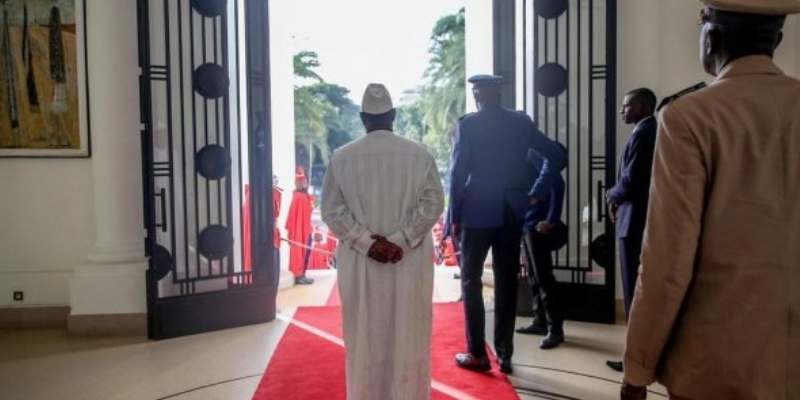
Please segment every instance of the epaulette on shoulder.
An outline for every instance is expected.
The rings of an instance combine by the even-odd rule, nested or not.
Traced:
[[[474,114],[474,112],[472,113],[467,113],[461,116],[458,120],[459,122],[466,118],[467,117],[473,114]]]
[[[705,82],[701,82],[694,85],[662,99],[662,100],[656,109],[656,111],[660,111],[664,107],[673,101],[685,95],[701,89],[707,86]]]

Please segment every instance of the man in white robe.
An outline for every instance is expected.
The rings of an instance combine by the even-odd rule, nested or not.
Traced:
[[[336,252],[346,354],[347,400],[429,400],[431,386],[430,353],[432,324],[433,268],[433,246],[431,230],[443,211],[443,191],[435,161],[427,150],[418,143],[401,137],[392,132],[395,113],[389,93],[382,84],[369,84],[364,94],[361,117],[368,134],[335,151],[325,176],[322,198],[322,217],[329,229],[341,240]]]

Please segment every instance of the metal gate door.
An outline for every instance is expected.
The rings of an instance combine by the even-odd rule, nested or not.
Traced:
[[[143,173],[146,237],[146,251],[149,258],[147,277],[148,329],[150,339],[160,339],[274,320],[278,267],[274,262],[272,242],[271,174],[269,116],[269,43],[267,2],[258,0],[137,0],[138,4]]]
[[[517,9],[521,16],[522,26],[518,28],[519,47],[523,51],[521,76],[522,98],[525,109],[548,136],[563,143],[569,149],[569,164],[564,174],[567,190],[562,217],[570,229],[568,245],[555,255],[556,275],[564,292],[565,309],[568,319],[613,323],[615,319],[615,281],[614,229],[606,212],[604,192],[615,183],[616,144],[616,0],[522,0]]]

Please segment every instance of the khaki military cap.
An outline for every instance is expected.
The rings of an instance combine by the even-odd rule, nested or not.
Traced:
[[[750,14],[769,15],[783,15],[800,13],[800,0],[699,0],[710,8],[724,11]]]

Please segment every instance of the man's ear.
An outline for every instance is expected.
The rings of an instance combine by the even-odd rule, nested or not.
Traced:
[[[783,36],[783,31],[779,31],[777,35],[775,43],[774,48],[777,48],[780,44],[782,42]]]
[[[709,29],[705,38],[706,43],[705,44],[706,56],[710,56],[718,52],[720,47],[721,35],[719,31],[713,28]]]

